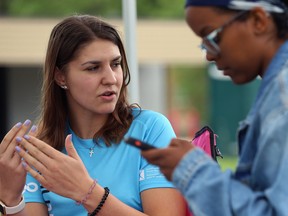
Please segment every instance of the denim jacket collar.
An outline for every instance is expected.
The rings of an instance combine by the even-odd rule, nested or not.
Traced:
[[[276,54],[273,58],[265,72],[260,85],[256,98],[252,107],[250,111],[245,120],[241,121],[239,124],[239,130],[240,130],[250,124],[255,114],[261,105],[262,99],[263,98],[265,94],[264,93],[269,90],[269,85],[271,82],[271,80],[275,78],[285,63],[288,58],[288,41],[286,41],[279,49]]]

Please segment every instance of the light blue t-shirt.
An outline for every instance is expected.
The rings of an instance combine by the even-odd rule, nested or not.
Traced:
[[[127,144],[123,141],[119,144],[114,144],[110,147],[106,147],[102,139],[98,139],[99,145],[95,145],[92,139],[82,139],[78,137],[70,129],[69,133],[72,133],[72,137],[73,143],[76,149],[91,177],[97,180],[102,187],[109,187],[111,193],[124,203],[140,211],[143,211],[141,202],[140,193],[145,190],[153,188],[173,187],[160,172],[158,168],[150,164],[141,156],[140,151],[136,148]],[[166,117],[159,113],[148,110],[142,110],[140,114],[138,109],[134,109],[133,114],[135,118],[125,137],[132,136],[158,147],[164,147],[168,145],[171,139],[176,136],[171,125]],[[24,194],[26,202],[38,202],[47,204],[50,216],[64,216],[66,215],[83,216],[88,214],[84,207],[80,205],[76,205],[74,200],[69,199],[48,191],[40,185],[38,181],[28,174],[25,187]],[[90,158],[90,148],[95,152]]]

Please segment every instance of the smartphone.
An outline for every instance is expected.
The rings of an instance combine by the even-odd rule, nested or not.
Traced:
[[[142,150],[147,150],[156,148],[156,147],[142,141],[131,137],[127,137],[129,138],[124,138],[124,140],[126,143],[131,145]]]

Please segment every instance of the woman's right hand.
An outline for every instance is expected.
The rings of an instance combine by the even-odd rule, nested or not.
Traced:
[[[182,159],[185,154],[195,148],[195,147],[191,142],[191,141],[175,138],[173,139],[172,139],[168,147],[164,148],[153,149],[141,152],[142,156],[150,163],[160,167],[161,172],[165,175],[165,176],[170,182],[172,179],[172,175],[176,167]]]
[[[29,131],[31,124],[31,120],[27,120],[23,123],[17,123],[6,135],[1,142],[0,147],[0,171],[1,169],[0,178],[0,200],[9,206],[15,206],[20,202],[26,179],[26,172],[21,163],[21,158],[15,151],[15,147],[17,144],[16,137],[21,137],[25,135]],[[29,133],[34,134],[36,130],[36,126],[33,126]]]

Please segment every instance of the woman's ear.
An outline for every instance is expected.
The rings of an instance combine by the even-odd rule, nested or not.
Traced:
[[[254,33],[257,34],[262,35],[260,34],[265,34],[269,31],[271,30],[271,24],[272,18],[271,20],[271,15],[265,11],[261,8],[256,8],[252,10],[251,9],[251,14],[253,21],[253,25]]]
[[[56,67],[55,72],[54,79],[57,84],[62,88],[64,89],[68,89],[67,85],[66,84],[66,80],[65,73],[60,70],[57,68]]]

